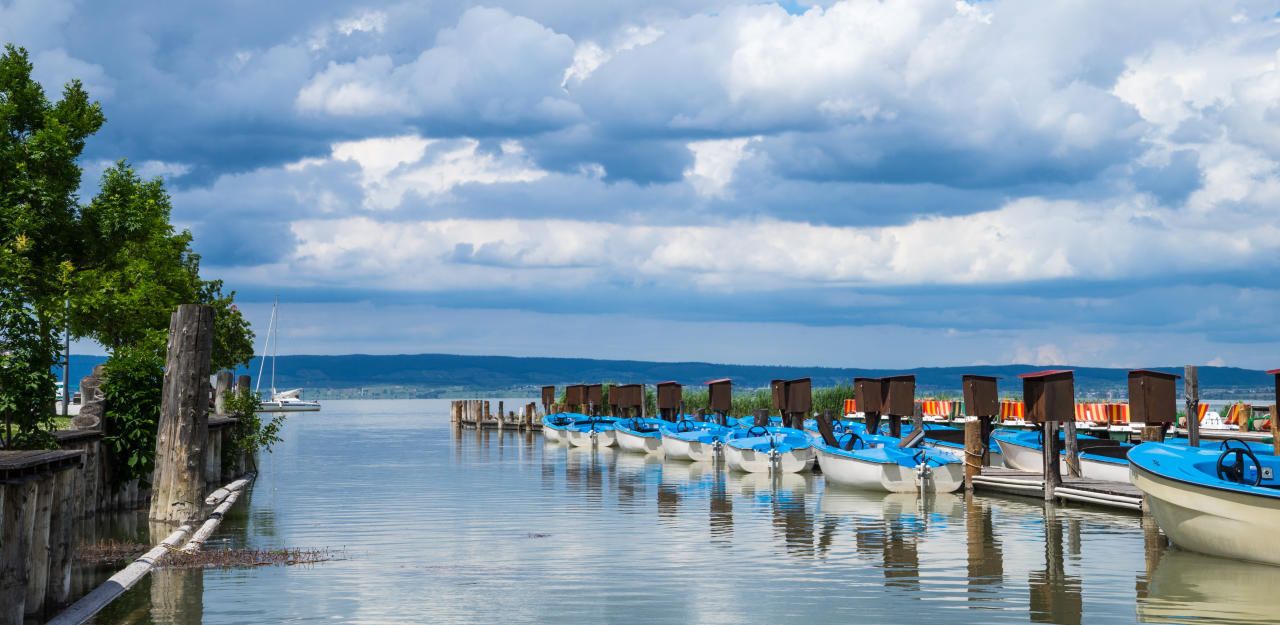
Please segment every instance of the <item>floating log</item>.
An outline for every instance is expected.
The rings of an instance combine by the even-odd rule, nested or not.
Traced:
[[[245,478],[229,484],[215,492],[223,491],[227,493],[208,518],[183,547],[182,552],[189,554],[194,553],[199,550],[207,539],[220,524],[226,514],[238,499],[244,487],[249,483],[251,478]]]

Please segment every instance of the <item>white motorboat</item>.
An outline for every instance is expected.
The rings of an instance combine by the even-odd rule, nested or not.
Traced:
[[[638,453],[656,453],[662,451],[662,443],[660,427],[668,422],[662,419],[637,417],[618,421],[615,425],[615,439],[618,446],[622,451]]]
[[[747,429],[736,429],[727,436],[724,446],[725,460],[730,469],[752,473],[796,473],[811,470],[815,460],[814,446],[808,434],[801,430],[782,427],[751,426]]]
[[[1130,479],[1142,491],[1159,526],[1176,546],[1199,553],[1280,566],[1280,544],[1267,539],[1280,534],[1280,461],[1275,455],[1259,455],[1241,441],[1221,449],[1195,448],[1164,443],[1143,443],[1129,453]]]
[[[714,460],[730,431],[728,427],[713,423],[682,420],[675,423],[669,423],[660,427],[663,453],[667,459],[694,461],[705,461]]]
[[[825,479],[829,484],[894,493],[912,493],[920,491],[944,493],[953,492],[963,485],[963,464],[952,456],[932,449],[899,449],[893,445],[875,441],[880,437],[864,435],[860,439],[881,445],[854,449],[845,449],[819,442],[815,444],[818,461]]]

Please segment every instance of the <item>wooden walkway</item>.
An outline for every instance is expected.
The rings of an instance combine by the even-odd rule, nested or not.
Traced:
[[[1138,488],[1128,483],[1076,478],[1064,476],[1062,485],[1055,489],[1055,497],[1061,500],[1142,512],[1142,493]],[[1016,470],[1000,467],[984,467],[981,474],[973,478],[975,490],[1000,492],[1043,499],[1044,493],[1043,478],[1040,473]]]

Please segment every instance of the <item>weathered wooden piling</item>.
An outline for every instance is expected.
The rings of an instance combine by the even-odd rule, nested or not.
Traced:
[[[219,415],[226,415],[226,397],[233,387],[233,372],[226,370],[217,372],[214,393],[214,414]]]
[[[149,517],[156,522],[184,522],[199,512],[204,488],[204,456],[208,435],[208,392],[213,330],[213,308],[206,306],[183,304],[172,314],[159,422],[157,432],[157,444],[153,482],[155,484]]]
[[[966,490],[973,491],[973,478],[981,474],[982,468],[990,464],[989,442],[993,421],[999,414],[998,387],[997,378],[991,376],[973,375],[963,375],[962,380],[963,403],[967,413],[965,424],[965,480]]]
[[[1058,456],[1058,423],[1075,419],[1073,372],[1066,370],[1049,370],[1022,374],[1024,393],[1024,411],[1028,420],[1039,424],[1043,431],[1043,492],[1045,501],[1054,501],[1055,489],[1063,484]],[[1073,438],[1075,433],[1073,429],[1065,433]],[[1078,456],[1068,461],[1078,463]]]
[[[1184,367],[1184,386],[1185,408],[1187,422],[1188,444],[1192,447],[1200,447],[1199,418],[1199,403],[1198,366],[1188,365]]]

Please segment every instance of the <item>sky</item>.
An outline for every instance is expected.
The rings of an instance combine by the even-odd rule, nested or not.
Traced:
[[[26,46],[49,93],[77,77],[102,104],[109,122],[85,150],[82,198],[88,201],[104,168],[121,157],[169,184],[178,226],[192,230],[206,276],[226,279],[261,334],[275,296],[281,299],[280,353],[465,353],[877,367],[1015,363],[1126,366],[1224,364],[1264,369],[1280,366],[1280,15],[1274,2],[1050,2],[898,0],[802,4],[716,0],[431,2],[0,0],[0,40]]]

